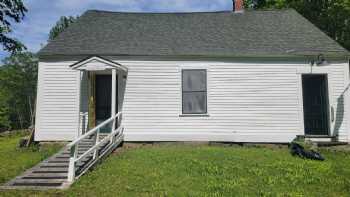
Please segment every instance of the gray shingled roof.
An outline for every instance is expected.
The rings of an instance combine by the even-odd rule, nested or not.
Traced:
[[[242,14],[233,13],[228,11],[222,12],[184,13],[128,13],[97,11],[93,10],[85,12],[76,23],[71,26],[54,40],[46,45],[39,53],[41,56],[46,55],[135,55],[180,56],[184,55],[203,56],[225,56],[280,57],[294,55],[322,54],[344,55],[348,52],[295,11],[290,10],[260,11],[247,11]]]

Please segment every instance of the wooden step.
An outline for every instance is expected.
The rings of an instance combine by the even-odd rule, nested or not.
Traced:
[[[81,143],[77,146],[80,147],[88,147],[86,146],[90,147],[94,145],[96,143]]]
[[[32,178],[34,179],[38,177],[40,177],[44,179],[44,178],[59,177],[61,177],[57,179],[59,179],[65,177],[63,178],[67,178],[68,174],[66,173],[36,173],[34,174],[30,174],[26,175],[23,177],[21,178],[24,179],[28,179]]]
[[[38,173],[36,174],[45,173],[68,173],[68,167],[63,167],[65,168],[40,168],[33,170],[32,174],[33,173],[35,174]]]
[[[48,161],[53,161],[51,160],[60,161],[69,161],[69,158],[61,158],[53,157],[47,160]]]
[[[82,150],[79,149],[78,152],[78,154],[84,153],[88,150],[90,149]],[[62,152],[62,155],[70,155],[70,152],[68,151],[64,151],[66,152]]]
[[[91,145],[95,144],[95,141],[81,141],[83,142],[79,142],[78,146],[85,145]]]
[[[86,152],[92,148],[90,147],[88,148],[80,148],[78,149],[78,153],[85,152]]]
[[[53,179],[55,180],[64,179],[64,181],[66,180],[68,176],[67,175],[67,174],[64,176],[53,175],[47,176],[47,174],[43,174],[40,176],[28,176],[21,178],[24,179]]]
[[[40,171],[49,171],[47,172],[52,171],[63,171],[63,172],[68,170],[68,167],[54,166],[47,167],[43,165],[42,166],[38,166],[40,167],[34,169],[33,171],[35,172]]]
[[[70,157],[68,156],[63,156],[65,157],[60,156],[60,157],[57,156],[43,162],[42,162],[43,164],[48,163],[65,163],[70,161]],[[93,152],[92,152],[88,154],[87,154],[83,160],[86,160],[87,158],[91,158],[93,154]],[[78,154],[78,157],[82,155],[83,154]],[[83,153],[85,153],[84,151]]]
[[[68,155],[59,155],[61,156],[57,156],[54,158],[63,159],[68,159],[69,161],[70,156]]]
[[[60,188],[64,188],[68,186],[67,181],[68,175],[68,171],[70,159],[70,149],[66,148],[61,151],[48,159],[40,163],[34,167],[28,170],[21,175],[8,182],[3,188],[10,189],[24,188],[41,189],[55,188],[56,189]],[[91,165],[92,160],[93,152],[91,152],[82,159],[76,163],[75,167],[76,175],[81,175],[86,172]],[[78,146],[78,157],[85,153],[96,143],[93,138],[82,141]],[[106,146],[110,143],[108,141],[99,146],[98,151],[100,153],[104,151]]]
[[[69,160],[67,159],[62,160],[58,159],[55,159],[47,161],[47,163],[64,163],[62,164],[66,163],[69,163]]]
[[[79,147],[78,150],[78,152],[85,152],[91,149],[93,147],[85,147],[87,148],[83,147]]]
[[[50,163],[46,164],[44,164],[40,166],[40,169],[45,168],[67,168],[69,167],[69,163],[65,164]]]
[[[38,166],[41,168],[50,167],[48,168],[57,167],[68,167],[69,163],[69,160],[60,160],[52,159],[54,160],[50,160],[46,162],[43,162],[42,165]],[[86,157],[79,161],[78,163],[84,163],[90,160],[91,160],[92,156],[86,156]]]
[[[95,143],[82,143],[84,144],[79,144],[78,147],[88,147],[86,146],[91,147],[94,145],[95,145]]]
[[[88,143],[90,144],[79,144],[78,146],[79,148],[84,147],[91,147],[96,144],[92,143]]]
[[[60,179],[18,179],[12,184],[15,186],[31,186],[35,187],[36,186],[40,186],[57,187],[62,185],[64,181]]]

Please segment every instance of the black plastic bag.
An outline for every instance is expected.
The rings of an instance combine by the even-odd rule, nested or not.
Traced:
[[[310,151],[305,150],[303,146],[294,142],[292,142],[290,147],[290,151],[293,156],[298,156],[302,158],[311,159],[315,160],[324,161],[325,159],[321,154],[312,150]]]

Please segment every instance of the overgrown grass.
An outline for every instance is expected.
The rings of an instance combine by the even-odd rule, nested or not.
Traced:
[[[326,151],[322,152],[326,158],[325,162],[305,160],[290,156],[287,148],[280,148],[226,147],[216,146],[168,145],[161,146],[149,146],[133,149],[127,149],[111,156],[94,170],[85,175],[66,191],[48,191],[44,192],[32,191],[10,191],[5,195],[38,196],[338,196],[350,196],[350,154],[343,152],[334,153]]]
[[[18,175],[22,172],[38,163],[39,161],[43,160],[54,153],[58,151],[61,146],[57,144],[51,145],[33,146],[29,148],[18,148],[18,143],[21,137],[23,137],[28,133],[22,132],[15,132],[9,135],[0,137],[0,184],[2,184]]]

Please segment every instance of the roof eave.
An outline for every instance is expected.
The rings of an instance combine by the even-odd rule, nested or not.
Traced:
[[[322,54],[325,58],[329,59],[333,59],[342,60],[350,58],[350,52],[342,52],[340,53],[314,53],[292,54],[278,54],[260,55],[256,54],[252,55],[246,54],[242,55],[236,54],[238,55],[213,55],[199,54],[195,54],[191,55],[191,54],[168,55],[159,55],[137,54],[74,54],[54,53],[56,54],[48,53],[37,53],[39,58],[56,57],[60,56],[61,57],[90,57],[94,56],[103,57],[109,57],[113,56],[120,57],[157,57],[180,58],[187,58],[185,59],[192,58],[248,58],[246,59],[252,58],[256,59],[260,58],[264,59],[265,58],[271,59],[269,58],[284,59],[282,58],[294,59],[309,59]]]

